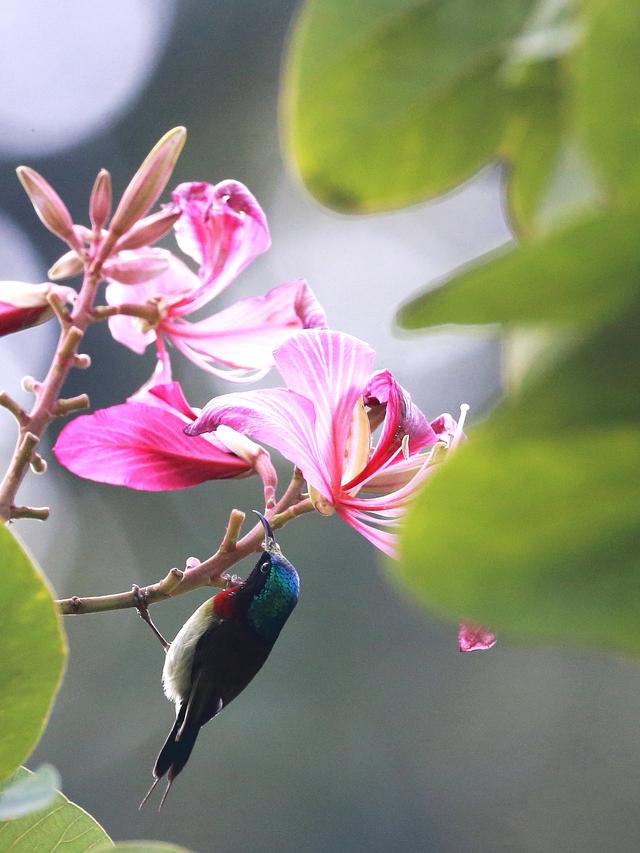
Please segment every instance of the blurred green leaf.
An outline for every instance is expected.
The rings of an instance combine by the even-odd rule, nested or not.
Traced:
[[[42,575],[11,532],[0,524],[0,600],[2,609],[0,623],[0,732],[0,779],[4,779],[26,759],[34,747],[46,722],[52,702],[62,677],[66,653],[66,643],[52,595]]]
[[[17,779],[4,789],[0,791],[0,821],[15,819],[45,808],[50,805],[57,795],[57,790],[60,786],[60,777],[56,769],[50,765],[44,764],[32,773]]]
[[[499,322],[509,324],[556,322],[589,325],[597,325],[616,315],[638,292],[640,285],[640,217],[635,211],[615,214],[597,214],[569,225],[549,236],[488,255],[484,264],[462,272],[448,284],[428,292],[401,307],[396,320],[402,328],[413,329],[448,323],[470,324]]]
[[[338,0],[308,0],[294,29],[284,73],[282,109],[285,143],[305,184],[318,199],[329,206],[348,212],[369,211],[402,206],[440,193],[462,182],[491,160],[501,156],[512,166],[508,200],[517,225],[524,231],[534,229],[537,210],[559,165],[572,112],[567,109],[564,55],[576,45],[579,35],[574,0],[521,0],[480,5],[470,0],[451,0],[447,3],[409,0],[357,0],[346,5]]]
[[[94,853],[98,847],[109,845],[108,849],[113,849],[109,837],[95,820],[81,808],[71,802],[59,792],[49,808],[14,820],[0,822],[0,850],[16,853],[50,853],[54,850],[63,850],[67,853]],[[31,772],[21,767],[13,778],[20,781],[28,779]]]
[[[141,841],[132,841],[130,842],[119,842],[113,847],[108,847],[100,848],[94,853],[101,853],[102,850],[106,851],[115,850],[121,853],[189,853],[185,848],[159,842]]]
[[[502,408],[434,475],[410,511],[402,543],[401,577],[424,603],[454,619],[462,618],[483,623],[511,637],[579,643],[624,651],[640,652],[637,614],[640,603],[640,486],[637,473],[640,462],[639,400],[640,362],[637,352],[637,331],[640,313],[635,307],[626,317],[583,342],[578,348],[524,391],[518,401]]]
[[[450,0],[446,3],[410,0],[308,0],[295,27],[285,67],[283,110],[286,143],[308,188],[321,202],[344,211],[362,211],[401,206],[441,192],[465,180],[499,152],[503,138],[507,137],[506,154],[525,153],[542,134],[530,125],[537,120],[544,126],[545,149],[553,146],[558,113],[550,97],[556,82],[537,79],[535,89],[520,101],[520,89],[507,71],[513,43],[539,5],[535,0],[500,0],[486,5],[471,0]],[[528,162],[516,204],[527,212],[549,165]],[[516,127],[506,132],[512,109],[517,108]]]
[[[619,200],[637,199],[640,194],[640,111],[637,106],[637,86],[640,79],[640,4],[626,0],[585,0],[583,11],[585,35],[577,56],[576,87],[578,122],[584,131],[587,145],[602,173]]]
[[[560,163],[566,113],[560,64],[556,62],[535,63],[520,73],[526,74],[526,85],[520,85],[520,96],[514,105],[499,152],[512,166],[507,187],[508,201],[514,223],[520,226],[520,231],[532,230],[535,224],[537,210]]]

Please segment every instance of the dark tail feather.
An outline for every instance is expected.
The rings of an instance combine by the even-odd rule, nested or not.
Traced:
[[[154,781],[138,808],[142,808],[159,781],[163,776],[167,775],[168,784],[160,802],[159,809],[162,807],[173,781],[185,766],[193,749],[200,727],[193,727],[182,729],[183,723],[187,708],[186,701],[180,708],[174,724],[157,758],[153,771]]]

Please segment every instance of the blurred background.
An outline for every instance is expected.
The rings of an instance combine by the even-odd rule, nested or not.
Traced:
[[[254,851],[450,851],[454,852],[636,850],[640,824],[635,795],[640,781],[637,716],[640,694],[637,668],[627,661],[576,650],[498,647],[486,654],[459,655],[454,628],[419,610],[393,584],[393,568],[339,520],[307,516],[283,530],[278,539],[302,575],[302,599],[267,665],[238,701],[204,731],[162,814],[136,810],[174,713],[159,687],[163,653],[133,611],[66,619],[70,651],[68,671],[48,727],[29,766],[48,760],[61,770],[64,793],[97,817],[114,839],[154,838],[180,843],[199,853]],[[476,423],[495,404],[500,392],[500,345],[495,333],[445,331],[413,338],[392,332],[392,317],[398,304],[430,281],[509,239],[498,168],[488,167],[458,193],[402,212],[358,218],[338,217],[312,202],[283,163],[278,139],[277,104],[281,54],[296,5],[292,0],[112,0],[107,4],[5,0],[0,11],[0,170],[0,277],[40,282],[63,248],[39,224],[13,173],[24,162],[46,175],[66,201],[77,221],[87,221],[86,202],[96,171],[110,168],[117,193],[161,133],[180,123],[190,134],[174,181],[237,179],[249,185],[267,212],[274,245],[219,300],[217,308],[295,277],[307,277],[335,327],[365,339],[378,351],[378,367],[388,367],[432,418],[469,401]],[[57,468],[51,454],[47,477],[29,477],[20,498],[54,507],[50,523],[22,522],[17,530],[44,567],[59,596],[101,594],[156,580],[191,554],[203,558],[214,550],[231,506],[249,510],[261,501],[256,482],[210,484],[179,493],[149,494],[87,483]],[[121,402],[147,378],[154,363],[116,345],[103,327],[92,329],[86,343],[95,367],[71,377],[69,394],[89,391],[94,408]],[[55,345],[56,329],[52,323],[0,342],[1,384],[27,404],[18,387],[22,374],[41,375]],[[175,357],[174,370],[194,406],[231,388]],[[207,593],[200,592],[153,609],[158,626],[170,638]],[[0,411],[0,454],[7,459],[14,441],[13,422]]]

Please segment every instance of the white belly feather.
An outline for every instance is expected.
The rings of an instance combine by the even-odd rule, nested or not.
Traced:
[[[165,694],[169,700],[179,704],[188,692],[190,686],[191,672],[195,648],[200,637],[217,618],[213,610],[211,598],[195,611],[185,623],[171,644],[166,656],[162,677],[162,681]]]

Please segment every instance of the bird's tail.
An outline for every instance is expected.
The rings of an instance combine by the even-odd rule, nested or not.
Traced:
[[[154,782],[140,804],[139,809],[143,806],[161,778],[167,775],[168,784],[159,804],[160,811],[168,794],[174,779],[179,774],[186,764],[191,754],[201,726],[182,727],[188,703],[184,702],[180,709],[173,727],[166,740],[159,754],[153,769]]]

